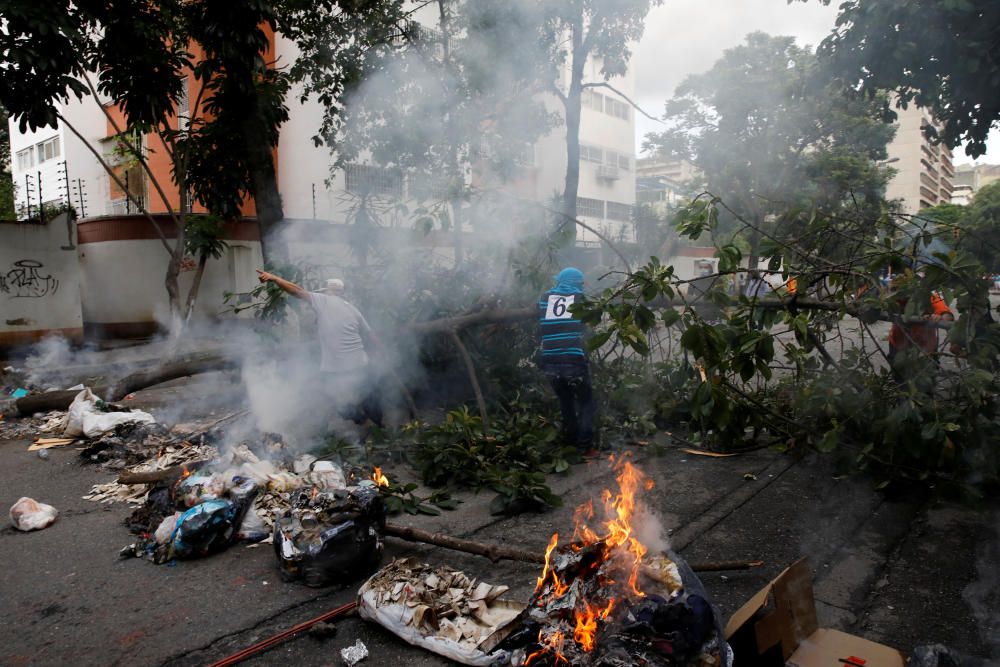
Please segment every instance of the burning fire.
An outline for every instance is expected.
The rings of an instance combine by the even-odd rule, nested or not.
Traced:
[[[389,481],[387,477],[383,474],[380,467],[375,467],[371,479],[376,483],[378,487],[389,487]]]
[[[602,495],[604,521],[594,525],[595,511],[593,501],[579,506],[574,514],[575,528],[569,548],[578,553],[589,547],[600,545],[600,558],[593,568],[599,571],[603,584],[602,591],[611,597],[605,601],[586,600],[577,582],[569,584],[561,580],[553,564],[553,556],[559,541],[558,533],[553,535],[545,552],[544,568],[537,582],[536,593],[545,593],[538,597],[538,606],[550,605],[573,589],[577,597],[574,602],[572,639],[585,653],[594,650],[599,621],[607,619],[615,608],[619,598],[613,596],[643,598],[645,594],[639,587],[638,578],[647,549],[635,535],[633,521],[637,507],[636,493],[640,490],[651,490],[653,481],[629,461],[623,458],[614,463],[619,489],[617,495],[606,489]],[[527,657],[525,666],[548,653],[557,663],[568,662],[563,649],[568,636],[559,630],[544,629],[539,632],[538,641],[541,648]],[[610,588],[618,577],[615,573],[621,574],[623,580],[627,572],[627,586],[610,593]]]
[[[188,469],[186,465],[182,467],[181,479],[185,479],[191,475],[192,474],[190,470]]]

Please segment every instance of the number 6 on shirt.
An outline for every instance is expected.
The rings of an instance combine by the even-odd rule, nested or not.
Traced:
[[[572,315],[570,311],[570,306],[574,304],[575,295],[566,295],[550,294],[548,297],[545,319],[571,319]]]

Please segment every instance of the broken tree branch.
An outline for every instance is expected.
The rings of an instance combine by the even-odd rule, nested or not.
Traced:
[[[384,534],[413,542],[419,542],[485,557],[494,562],[509,560],[538,564],[545,564],[544,551],[531,551],[519,548],[488,544],[454,537],[440,532],[434,533],[387,522]],[[753,560],[749,561],[727,561],[693,564],[689,564],[695,572],[714,571],[747,570],[763,565],[763,561]]]
[[[513,547],[487,544],[454,537],[443,533],[433,533],[418,529],[387,523],[385,527],[385,534],[409,541],[429,544],[467,553],[483,556],[494,562],[502,560],[510,560],[541,564],[545,562],[543,552],[535,552]]]
[[[202,373],[236,367],[237,363],[235,359],[220,355],[210,355],[179,360],[153,369],[135,372],[107,386],[100,386],[92,388],[93,393],[109,402],[121,400],[130,393],[171,380]],[[16,401],[15,405],[19,415],[27,415],[54,410],[66,410],[81,390],[66,390],[49,392],[27,396]]]
[[[489,423],[486,408],[485,400],[476,373],[475,367],[471,357],[468,351],[457,332],[453,329],[449,332],[452,340],[462,357],[475,395],[484,431],[488,428]]]

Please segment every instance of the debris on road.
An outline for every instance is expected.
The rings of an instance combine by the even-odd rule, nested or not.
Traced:
[[[903,655],[894,648],[836,630],[819,627],[812,583],[812,575],[807,561],[803,558],[787,568],[732,615],[726,627],[726,638],[741,664],[769,664],[769,657],[776,652],[783,655],[788,664],[807,666],[816,665],[877,665],[881,667],[904,667]]]
[[[291,507],[277,518],[274,528],[274,545],[282,578],[286,581],[302,580],[308,586],[324,586],[333,583],[347,583],[372,570],[380,561],[384,545],[383,539],[386,511],[382,497],[374,483],[364,480],[357,486],[331,491],[320,491],[316,488],[299,490],[292,498]]]
[[[9,515],[14,527],[24,532],[44,529],[53,523],[58,515],[58,510],[52,506],[38,502],[28,497],[22,497],[10,508]]]
[[[679,666],[730,665],[730,657],[717,611],[712,606],[700,581],[683,560],[673,553],[649,557],[647,547],[639,541],[634,530],[638,489],[651,487],[651,481],[626,459],[617,462],[619,493],[604,491],[603,524],[593,528],[587,523],[596,516],[592,502],[579,507],[576,514],[577,525],[571,540],[560,548],[558,533],[553,536],[546,551],[544,568],[526,609],[511,624],[510,633],[496,648],[509,652],[514,665],[646,665]]]
[[[76,438],[38,438],[28,447],[28,451],[35,451],[47,449],[55,447],[62,447],[76,442]]]
[[[353,646],[342,649],[340,653],[344,663],[348,667],[352,667],[369,656],[368,649],[362,641],[358,639]]]
[[[209,667],[229,667],[243,661],[303,632],[319,625],[329,624],[332,620],[345,616],[353,612],[357,606],[357,602],[350,602],[318,617],[296,625],[291,628],[266,639],[210,665]]]
[[[150,424],[155,423],[155,418],[148,413],[140,410],[111,410],[110,406],[93,394],[89,388],[84,388],[76,397],[70,406],[66,416],[66,421],[63,433],[67,436],[77,436],[84,435],[89,438],[96,438],[112,430],[117,426],[128,423],[143,423]]]
[[[385,567],[369,579],[359,590],[359,615],[380,625],[407,642],[466,665],[489,665],[505,661],[508,654],[492,650],[506,634],[505,629],[524,608],[524,604],[500,598],[509,587],[479,582],[462,572],[445,567],[436,567],[410,559],[399,559]]]

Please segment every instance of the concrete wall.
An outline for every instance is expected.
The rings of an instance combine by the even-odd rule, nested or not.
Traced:
[[[82,338],[83,329],[76,248],[76,229],[64,214],[46,224],[0,223],[0,347],[9,347],[34,341],[49,333],[58,332],[71,339]]]
[[[169,301],[164,282],[169,257],[160,240],[154,236],[149,221],[139,216],[111,216],[81,221],[80,226],[79,265],[83,320],[89,337],[124,337],[149,335],[170,322]],[[227,228],[226,240],[229,247],[219,260],[209,260],[200,288],[195,315],[205,319],[232,317],[226,311],[224,292],[249,292],[257,283],[254,269],[262,264],[261,245],[256,238],[256,222],[243,221]],[[185,299],[195,273],[196,263],[192,260],[185,262],[179,281],[181,300]],[[165,224],[165,231],[172,237],[172,230]]]

